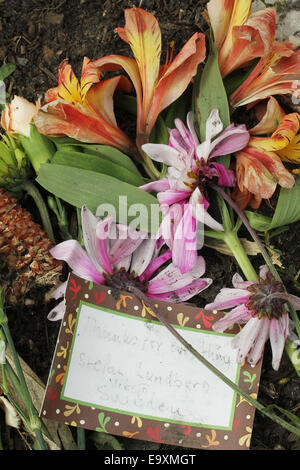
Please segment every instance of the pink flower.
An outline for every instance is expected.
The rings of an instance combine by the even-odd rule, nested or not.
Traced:
[[[278,370],[284,348],[289,332],[289,316],[285,306],[286,301],[290,301],[298,310],[300,299],[286,293],[282,284],[278,282],[270,275],[267,266],[262,266],[260,273],[260,280],[254,282],[244,281],[238,273],[233,276],[233,288],[222,288],[220,292],[216,297],[214,302],[205,306],[205,310],[222,310],[233,309],[213,325],[213,330],[222,332],[226,330],[233,324],[245,324],[242,330],[233,339],[233,346],[238,349],[238,362],[242,362],[248,354],[247,361],[252,364],[256,364],[262,356],[264,346],[267,340],[270,339],[273,357],[272,361],[272,365],[275,370]]]
[[[113,223],[113,217],[108,217],[102,220],[92,214],[87,207],[82,206],[82,226],[85,249],[75,240],[68,240],[61,243],[51,249],[51,253],[54,258],[66,261],[73,273],[83,278],[99,284],[103,284],[137,294],[141,292],[148,297],[171,302],[180,302],[188,300],[206,288],[212,283],[211,279],[201,277],[205,272],[205,259],[199,255],[192,270],[183,275],[173,263],[169,263],[173,253],[169,249],[162,253],[157,248],[157,244],[155,239],[148,238],[146,233],[134,230],[129,227]],[[60,320],[64,313],[64,299],[47,315],[50,320]],[[67,283],[63,283],[53,294],[53,298],[58,299],[63,296]],[[154,275],[159,268],[159,273]]]
[[[207,188],[212,180],[221,186],[235,186],[235,176],[232,170],[228,170],[221,164],[213,160],[218,156],[230,154],[245,147],[249,140],[249,134],[244,125],[236,126],[232,124],[223,131],[223,125],[220,119],[218,109],[211,112],[206,125],[206,140],[200,144],[193,123],[193,114],[189,112],[187,118],[187,128],[179,118],[175,120],[176,128],[169,131],[169,145],[157,144],[146,144],[142,147],[152,160],[164,163],[168,168],[167,177],[147,184],[141,187],[147,191],[158,191],[157,197],[162,209],[166,216],[163,221],[161,229],[162,233],[166,233],[170,236],[169,240],[163,234],[164,238],[173,252],[173,261],[180,269],[183,274],[193,267],[197,257],[197,222],[204,224],[215,230],[223,230],[223,226],[208,213],[209,203],[207,197]]]

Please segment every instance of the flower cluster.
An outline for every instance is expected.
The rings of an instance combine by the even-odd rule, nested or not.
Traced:
[[[174,58],[172,45],[168,50],[165,63],[161,65],[162,41],[158,21],[151,13],[136,7],[125,9],[125,26],[115,29],[119,36],[131,48],[132,56],[110,55],[94,60],[84,57],[80,81],[75,75],[70,64],[65,60],[59,66],[57,87],[48,90],[42,103],[31,104],[17,96],[2,112],[1,124],[11,138],[26,137],[20,142],[30,142],[33,130],[55,142],[58,150],[52,161],[51,149],[43,159],[30,155],[30,161],[38,175],[41,163],[65,164],[67,169],[81,169],[114,178],[117,167],[123,170],[122,179],[133,194],[154,195],[163,215],[162,221],[154,236],[121,223],[110,215],[102,219],[87,207],[88,203],[74,196],[74,180],[70,184],[70,193],[65,193],[58,184],[52,186],[54,195],[80,208],[84,249],[76,238],[69,237],[50,250],[54,258],[65,261],[74,273],[88,280],[140,295],[170,302],[185,302],[209,287],[213,280],[205,277],[206,263],[201,253],[201,236],[210,228],[210,235],[226,242],[248,278],[245,282],[238,273],[233,278],[233,289],[223,288],[213,303],[207,304],[206,309],[232,310],[213,327],[222,332],[234,323],[246,324],[234,340],[240,362],[246,358],[254,365],[261,357],[265,342],[270,338],[273,354],[273,368],[278,369],[284,346],[289,334],[289,315],[286,304],[290,301],[298,310],[299,301],[286,293],[284,287],[264,268],[257,279],[253,268],[244,267],[248,262],[236,235],[240,223],[214,203],[222,190],[231,196],[234,207],[259,209],[264,200],[270,199],[278,188],[292,189],[295,185],[295,174],[284,164],[300,162],[300,115],[291,109],[285,112],[280,103],[280,96],[294,93],[296,83],[300,76],[300,52],[288,41],[283,43],[276,40],[276,8],[268,8],[252,13],[252,0],[209,0],[207,8],[212,33],[210,50],[217,59],[212,82],[218,78],[220,90],[212,89],[211,96],[201,101],[197,92],[200,64],[204,67],[207,55],[205,34],[194,33]],[[114,106],[115,91],[129,99],[136,118],[136,134],[128,136],[117,122]],[[190,111],[179,117],[178,100],[195,84],[195,92],[187,107]],[[48,314],[51,320],[61,319],[64,312],[64,299]],[[178,114],[170,126],[164,113],[174,104]],[[58,299],[64,295],[65,282],[54,291],[53,298]],[[64,152],[60,154],[59,138],[67,139]],[[46,191],[51,187],[52,180],[45,178],[46,166],[43,171]],[[250,115],[251,126],[242,122],[246,112]],[[130,185],[133,175],[145,184]],[[93,191],[89,186],[84,194],[89,196]],[[161,131],[160,138],[154,138],[157,130]]]

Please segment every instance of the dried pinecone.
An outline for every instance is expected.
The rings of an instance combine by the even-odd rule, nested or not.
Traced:
[[[20,305],[33,304],[40,301],[58,282],[62,271],[62,263],[52,257],[49,251],[54,244],[47,237],[46,233],[38,224],[34,222],[31,214],[21,207],[16,200],[7,192],[0,188],[0,283],[5,290],[5,298],[7,303],[13,305]]]

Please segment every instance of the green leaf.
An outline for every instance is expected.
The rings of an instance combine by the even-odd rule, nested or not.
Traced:
[[[247,216],[251,226],[256,230],[261,231],[267,231],[294,223],[300,220],[300,206],[299,202],[300,198],[300,176],[295,176],[295,185],[292,189],[281,188],[274,214],[272,218],[264,216],[261,214],[249,211],[245,211],[246,216]]]
[[[154,126],[151,132],[150,139],[149,139],[151,143],[162,144],[163,144],[167,145],[169,141],[169,134],[168,129],[164,120],[161,116],[158,116],[158,117]]]
[[[55,154],[52,160],[53,164],[63,165],[90,170],[109,175],[133,185],[140,186],[144,184],[144,179],[140,176],[117,164],[105,159],[99,157],[99,155],[92,155],[74,150],[58,150]]]
[[[211,43],[211,52],[201,75],[198,93],[195,97],[196,113],[199,126],[200,140],[204,142],[206,135],[206,122],[210,114],[213,109],[218,109],[220,117],[223,123],[224,128],[230,125],[230,113],[227,95],[219,68],[218,59],[218,52],[213,41]]]
[[[214,41],[211,39],[211,52],[204,68],[200,67],[197,73],[194,90],[193,105],[195,120],[197,121],[200,140],[202,143],[206,138],[206,122],[213,109],[218,109],[224,128],[230,125],[230,110],[227,95],[219,68],[218,59],[218,53]],[[225,165],[228,169],[230,160],[227,156],[219,157],[218,161]]]
[[[49,192],[68,203],[80,209],[85,204],[95,214],[99,206],[103,204],[109,205],[110,215],[115,215],[117,222],[151,233],[156,233],[159,227],[161,220],[161,214],[156,197],[136,187],[111,176],[89,170],[68,166],[64,166],[52,164],[42,164],[40,170],[37,180],[38,183]]]
[[[115,108],[117,108],[127,113],[132,114],[136,116],[137,114],[137,101],[136,97],[128,95],[120,94],[115,97]]]
[[[0,68],[0,81],[2,81],[4,80],[16,70],[16,65],[11,63],[7,64],[3,64]]]
[[[65,150],[76,151],[96,155],[108,161],[110,161],[119,165],[140,176],[140,173],[136,166],[130,157],[119,150],[113,147],[100,144],[87,144],[83,143],[71,138],[67,137],[61,137],[59,138],[51,138],[51,140],[55,145],[58,150]]]

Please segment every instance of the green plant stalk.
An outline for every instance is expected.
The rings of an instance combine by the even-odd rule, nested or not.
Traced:
[[[77,444],[78,450],[86,450],[86,444],[85,433],[85,429],[81,428],[82,427],[77,427]]]
[[[50,219],[49,213],[46,205],[40,192],[36,186],[32,181],[28,180],[21,186],[26,192],[26,193],[32,197],[39,211],[44,229],[45,229],[50,240],[55,241],[54,233]]]
[[[254,399],[243,390],[235,383],[233,382],[201,355],[198,351],[194,349],[192,345],[185,340],[178,332],[164,317],[160,315],[159,311],[155,308],[155,304],[141,292],[137,289],[133,289],[132,292],[143,300],[146,304],[150,305],[151,309],[154,311],[157,318],[182,345],[197,359],[232,389],[245,399],[250,404],[263,414],[295,435],[300,436],[300,419],[295,416],[295,420],[299,422],[299,426],[296,427],[269,411],[266,407],[256,400]]]
[[[40,419],[34,407],[26,382],[21,366],[17,352],[15,348],[8,324],[7,318],[2,308],[0,308],[0,325],[1,325],[11,352],[14,363],[19,381],[22,389],[22,394],[24,401],[24,403],[28,411],[29,417],[29,425],[31,429],[35,434],[42,450],[47,450],[48,448],[43,438],[41,431],[42,424]]]
[[[225,232],[223,240],[227,245],[232,252],[236,260],[243,272],[248,281],[258,281],[258,276],[248,256],[235,231],[231,231],[229,232]]]

